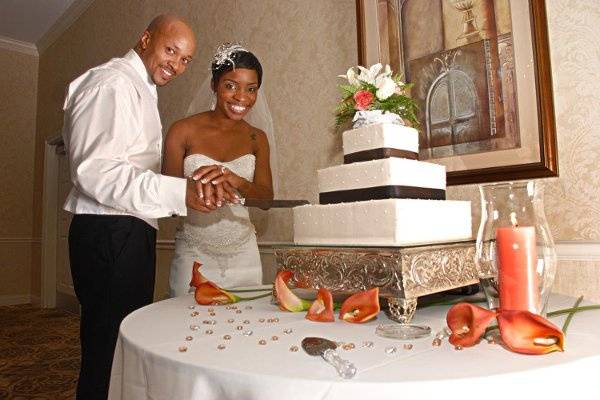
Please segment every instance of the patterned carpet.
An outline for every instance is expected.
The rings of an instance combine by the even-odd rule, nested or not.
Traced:
[[[27,305],[0,307],[0,399],[22,400],[20,399],[51,400],[73,399],[78,375],[80,351],[79,344],[79,316],[54,309],[42,309]]]

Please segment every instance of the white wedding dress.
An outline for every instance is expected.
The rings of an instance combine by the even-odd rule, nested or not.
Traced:
[[[193,263],[196,261],[202,264],[200,271],[207,278],[223,288],[260,285],[262,280],[262,269],[254,226],[250,220],[248,209],[242,205],[227,204],[208,214],[189,209],[182,228],[178,229],[175,238],[175,254],[171,264],[169,283],[170,297],[185,295],[190,291],[190,284]],[[247,154],[229,162],[220,162],[201,154],[190,154],[184,160],[184,175],[189,176],[198,168],[205,165],[223,165],[236,174],[248,180],[253,181],[255,165],[255,155]]]

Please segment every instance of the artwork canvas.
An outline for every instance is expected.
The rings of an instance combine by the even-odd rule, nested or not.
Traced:
[[[413,85],[411,95],[419,104],[420,159],[443,164],[448,168],[448,184],[481,182],[557,175],[556,140],[552,99],[545,10],[544,0],[357,0],[359,43],[359,57],[364,65],[378,61],[389,64]]]

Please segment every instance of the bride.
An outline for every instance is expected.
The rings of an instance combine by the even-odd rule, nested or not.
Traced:
[[[197,168],[209,166],[208,173],[201,178],[203,182],[213,182],[216,191],[221,185],[230,185],[243,198],[273,199],[273,193],[269,141],[273,139],[264,131],[246,122],[253,107],[259,108],[265,130],[272,136],[272,124],[266,103],[259,95],[262,79],[262,67],[255,55],[237,44],[224,44],[219,47],[211,65],[212,77],[201,88],[199,96],[190,107],[193,112],[199,110],[201,98],[212,95],[212,100],[208,111],[198,113],[176,122],[170,129],[166,137],[163,165],[163,173],[174,176],[190,176]],[[261,285],[262,269],[254,227],[249,218],[248,209],[240,204],[218,202],[214,204],[208,204],[214,211],[205,214],[190,209],[182,227],[176,233],[175,254],[171,264],[169,283],[171,297],[188,294],[193,262],[202,263],[202,274],[222,287]],[[212,197],[210,193],[204,196],[208,203]]]

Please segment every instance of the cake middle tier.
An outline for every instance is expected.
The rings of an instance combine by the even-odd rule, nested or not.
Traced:
[[[446,174],[445,167],[441,165],[413,160],[398,158],[383,159],[340,165],[318,170],[319,203],[325,204],[393,198],[424,199],[445,200]]]

